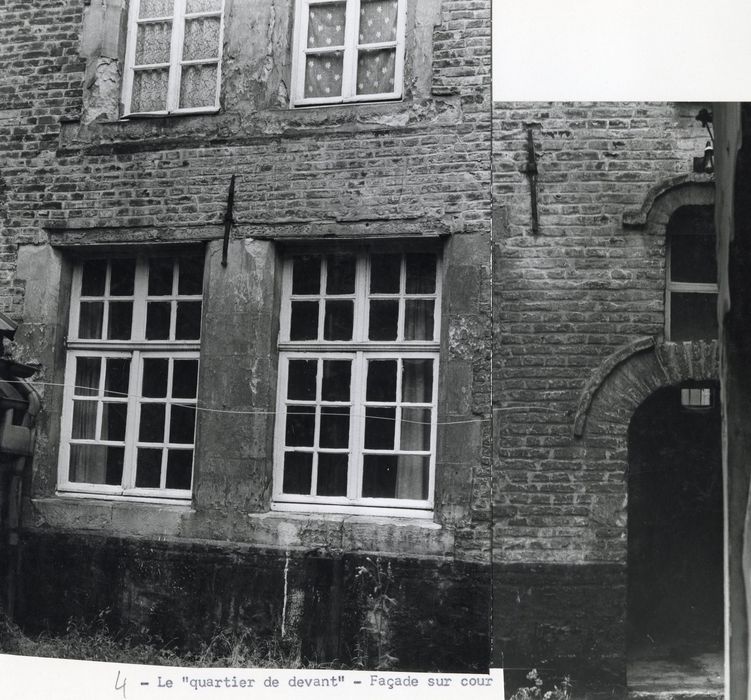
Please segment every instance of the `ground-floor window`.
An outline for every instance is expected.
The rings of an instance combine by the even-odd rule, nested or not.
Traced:
[[[286,504],[431,509],[434,483],[439,353],[440,259],[435,251],[400,251],[384,253],[356,251],[330,254],[293,254],[286,257],[284,269],[275,460],[275,503]]]
[[[58,484],[60,491],[163,498],[190,498],[193,468],[202,302],[203,254],[199,250],[178,254],[82,259],[75,265],[72,287]]]

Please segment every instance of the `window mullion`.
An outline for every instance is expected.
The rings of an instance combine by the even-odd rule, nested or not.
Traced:
[[[395,453],[399,454],[401,443],[401,415],[402,407],[401,403],[403,395],[402,383],[403,381],[403,358],[400,356],[397,362],[397,370],[396,389],[394,417],[395,422],[394,429],[394,442],[393,449]]]
[[[174,357],[169,357],[168,361],[167,384],[165,402],[165,422],[164,433],[162,437],[163,442],[161,453],[160,478],[160,489],[166,488],[166,479],[167,463],[169,451],[168,445],[171,428],[172,413],[173,407],[172,401],[173,389],[172,390],[173,380]]]
[[[363,342],[367,340],[367,336],[369,323],[369,300],[368,296],[369,282],[369,268],[367,255],[363,254],[359,254],[356,259],[355,282],[355,298],[353,311],[354,315],[353,340],[356,342]]]
[[[320,439],[321,411],[323,372],[323,358],[317,358],[316,373],[316,391],[315,395],[313,451],[311,473],[310,495],[314,496],[317,495],[318,468]]]
[[[148,279],[148,264],[146,259],[138,257],[136,264],[134,283],[133,317],[132,328],[132,340],[137,340],[141,341],[145,340],[146,319],[147,305],[146,298]]]
[[[136,444],[138,436],[138,426],[140,419],[139,390],[142,380],[143,364],[141,351],[134,350],[131,357],[131,364],[128,389],[126,416],[126,427],[123,474],[123,488],[127,490],[135,487],[137,452]]]
[[[353,359],[351,392],[352,404],[352,416],[350,426],[350,467],[348,471],[348,478],[347,495],[350,500],[360,500],[362,496],[363,452],[364,439],[366,372],[366,364],[364,352],[358,351]]]
[[[347,0],[345,8],[345,28],[342,82],[342,98],[353,97],[356,93],[357,49],[359,25],[360,0]]]
[[[173,21],[170,50],[170,66],[168,80],[168,92],[166,102],[166,107],[168,112],[176,110],[179,106],[179,94],[181,75],[181,65],[182,49],[184,34],[185,0],[174,0],[173,9]]]

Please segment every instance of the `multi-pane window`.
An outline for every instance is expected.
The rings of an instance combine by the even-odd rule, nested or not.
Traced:
[[[171,498],[189,498],[191,491],[196,415],[203,276],[203,254],[196,252],[165,256],[85,259],[75,266],[72,288],[58,485],[61,490],[113,495]]]
[[[222,45],[224,0],[130,0],[128,35],[123,86],[123,104],[126,115],[213,111],[218,110]]]
[[[297,0],[293,68],[292,100],[294,105],[324,104],[341,102],[392,99],[401,97],[404,55],[406,0]]]
[[[709,340],[718,338],[717,303],[717,270],[713,210],[711,206],[688,205],[677,209],[672,216],[667,227],[668,256],[666,294],[666,338],[672,341]]]
[[[440,271],[439,256],[433,251],[387,253],[336,253],[319,255],[293,254],[285,262],[281,327],[279,389],[277,419],[275,503],[317,504],[326,508],[371,506],[426,510],[432,506],[435,458],[437,379],[439,352]]]

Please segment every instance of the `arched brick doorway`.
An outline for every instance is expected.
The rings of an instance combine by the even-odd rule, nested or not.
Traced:
[[[623,613],[629,670],[626,681],[632,689],[667,672],[654,658],[646,658],[638,642],[669,643],[657,651],[681,655],[680,642],[693,633],[702,653],[713,653],[712,666],[698,675],[712,675],[716,684],[721,684],[722,598],[715,595],[722,580],[722,554],[721,513],[716,512],[717,501],[712,499],[708,511],[698,515],[699,524],[691,519],[690,502],[676,512],[668,489],[672,478],[677,493],[685,486],[689,494],[709,488],[715,496],[721,493],[721,480],[713,483],[719,472],[719,416],[717,410],[681,414],[681,388],[712,388],[716,394],[718,386],[718,346],[716,341],[660,342],[645,336],[606,358],[583,391],[575,421],[575,435],[580,436],[583,450],[596,448],[608,457],[608,471],[613,474],[610,498],[620,501],[608,522],[619,531],[627,590]],[[673,569],[665,553],[682,540],[696,539],[690,528],[679,531],[678,522],[712,530],[702,534],[701,561],[697,558],[692,569],[691,552],[684,547],[673,553]],[[660,466],[660,450],[673,462],[657,479],[638,481]],[[655,580],[661,588],[662,601],[674,602],[671,611],[660,607],[660,600],[650,600],[649,591],[655,593]],[[649,626],[657,611],[662,617],[660,630],[665,634],[660,639]],[[706,590],[714,590],[714,597],[691,611]],[[701,480],[702,461],[710,461],[708,478]],[[681,461],[691,464],[692,478],[681,472]],[[698,449],[695,444],[699,433],[709,436]],[[683,594],[671,599],[670,588]],[[671,440],[665,438],[667,426],[671,426]],[[680,619],[687,614],[695,614],[695,620]],[[696,638],[696,628],[702,630],[702,640]],[[661,533],[657,530],[670,527],[675,531]],[[688,668],[678,676],[688,679]],[[658,552],[643,553],[655,545]],[[668,687],[677,678],[667,678]],[[695,575],[698,568],[702,568],[701,577]],[[640,664],[634,672],[635,658]],[[684,581],[693,574],[696,580]],[[662,567],[654,570],[656,560]]]
[[[628,431],[628,470],[627,639],[631,658],[656,659],[666,655],[675,659],[721,651],[723,641],[723,550],[721,421],[718,382],[707,382],[683,390],[678,385],[660,388],[643,402],[633,415]]]

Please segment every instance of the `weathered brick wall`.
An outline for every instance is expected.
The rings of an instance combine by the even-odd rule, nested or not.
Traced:
[[[409,4],[404,99],[396,102],[291,110],[288,101],[293,1],[227,2],[221,109],[217,115],[114,121],[83,111],[84,101],[100,88],[85,71],[92,52],[79,56],[79,41],[86,14],[85,3],[69,0],[64,3],[13,4],[5,11],[0,37],[12,70],[5,77],[12,100],[4,113],[3,192],[7,204],[4,225],[2,308],[23,323],[17,337],[17,359],[40,362],[44,398],[27,523],[65,529],[93,523],[110,531],[196,538],[232,539],[280,546],[277,523],[259,525],[244,516],[269,510],[273,419],[267,416],[200,419],[194,512],[186,515],[132,508],[64,506],[54,496],[61,399],[63,369],[70,251],[121,243],[208,242],[206,331],[200,397],[206,406],[274,411],[276,387],[275,345],[278,328],[278,241],[320,236],[387,237],[440,234],[446,237],[442,337],[443,377],[439,421],[451,424],[440,429],[436,517],[444,529],[422,546],[423,530],[378,539],[367,528],[342,534],[340,522],[298,529],[300,546],[346,545],[371,551],[391,547],[465,559],[488,559],[490,498],[490,252],[490,0],[438,0]],[[232,174],[238,176],[228,273],[217,267],[228,186]],[[249,329],[226,337],[228,329]]]
[[[495,222],[495,281],[494,394],[496,401],[495,561],[572,562],[624,561],[625,553],[623,455],[606,440],[573,438],[573,420],[584,385],[606,356],[639,337],[664,335],[665,239],[649,227],[624,228],[623,214],[640,208],[654,186],[681,175],[691,180],[692,157],[702,154],[707,135],[695,118],[700,104],[544,104],[495,104],[493,153]],[[532,234],[529,180],[525,172],[527,127],[532,127],[537,155],[539,206],[539,234]]]
[[[44,192],[55,165],[61,119],[77,114],[80,110],[83,65],[78,55],[82,3],[45,1],[32,3],[10,1],[3,3],[0,28],[0,162],[3,168],[0,177],[0,309],[18,317],[21,310],[23,288],[14,280],[16,243],[22,239],[35,236],[39,228],[35,220],[35,211],[45,200]]]

